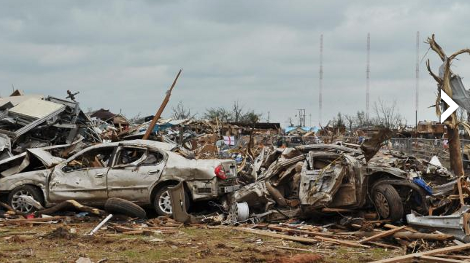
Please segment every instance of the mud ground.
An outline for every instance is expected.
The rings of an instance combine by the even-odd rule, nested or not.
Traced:
[[[0,227],[0,262],[74,262],[81,257],[88,258],[93,262],[262,262],[368,262],[374,260],[391,257],[403,254],[403,250],[390,250],[379,248],[364,249],[334,246],[322,242],[315,245],[305,245],[294,242],[259,236],[234,230],[202,227],[179,227],[175,233],[170,234],[156,233],[149,235],[135,235],[117,234],[110,229],[103,228],[94,236],[85,235],[97,224],[93,222],[74,224],[42,224],[31,226],[8,226]],[[300,251],[291,249],[301,249],[310,251]]]

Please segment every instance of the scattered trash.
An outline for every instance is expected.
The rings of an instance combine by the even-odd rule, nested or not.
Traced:
[[[105,223],[106,225],[106,222],[110,220],[113,216],[114,215],[110,214],[98,224],[88,235],[91,236],[95,234]]]

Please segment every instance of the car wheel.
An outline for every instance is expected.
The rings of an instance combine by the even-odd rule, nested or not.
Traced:
[[[126,215],[131,217],[135,217],[145,219],[146,217],[146,212],[144,209],[130,201],[119,198],[114,198],[114,197],[108,199],[105,204],[105,211],[112,214],[121,214]]]
[[[19,212],[26,213],[30,213],[36,211],[35,207],[25,202],[21,197],[23,195],[29,196],[40,203],[42,205],[44,205],[44,201],[43,196],[39,189],[33,186],[25,185],[17,187],[11,191],[8,197],[8,204],[15,210]]]
[[[403,218],[404,214],[404,210],[402,201],[396,189],[392,185],[386,184],[381,184],[374,187],[372,195],[373,201],[377,211],[381,218],[388,219],[393,222],[398,221]]]
[[[172,214],[172,203],[170,195],[169,188],[174,187],[174,185],[168,185],[163,187],[158,190],[155,196],[154,203],[154,207],[158,215],[163,216],[171,216]],[[186,208],[189,208],[189,198],[186,192],[185,193]]]

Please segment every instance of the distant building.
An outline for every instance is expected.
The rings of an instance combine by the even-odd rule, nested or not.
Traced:
[[[446,134],[446,129],[445,125],[435,121],[420,121],[417,127],[417,131],[418,137],[431,139],[432,138],[442,138],[443,135]]]
[[[119,114],[115,114],[105,109],[101,109],[94,112],[90,115],[90,117],[99,119],[110,124],[112,124],[116,127],[122,129],[127,129],[129,126],[129,122],[123,115]]]

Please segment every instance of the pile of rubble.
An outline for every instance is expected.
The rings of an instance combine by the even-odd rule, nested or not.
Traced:
[[[23,95],[20,91],[16,91],[9,97],[0,98],[0,132],[2,153],[0,159],[4,159],[13,155],[24,152],[28,149],[57,145],[70,144],[77,141],[81,141],[85,143],[97,143],[102,141],[98,131],[92,124],[90,119],[80,108],[77,102],[60,99],[52,97],[47,97],[36,95]]]
[[[139,195],[131,191],[132,185],[119,184],[123,177],[134,174],[145,173],[146,182],[137,182],[125,177],[127,184],[136,184],[144,194],[137,202],[143,204],[152,204],[160,215],[172,216],[174,220],[188,224],[224,225],[242,231],[305,243],[321,242],[363,248],[375,246],[393,249],[402,246],[413,252],[419,246],[428,246],[428,242],[437,242],[443,246],[451,243],[470,242],[470,182],[460,181],[440,163],[437,157],[427,160],[382,148],[383,142],[390,138],[390,132],[385,130],[366,140],[361,145],[343,142],[321,143],[313,131],[306,133],[315,140],[292,147],[285,147],[285,138],[276,126],[258,129],[251,125],[188,119],[182,120],[159,120],[152,126],[151,118],[129,121],[125,117],[102,110],[92,113],[90,117],[81,110],[78,102],[49,97],[26,95],[16,92],[9,97],[0,99],[0,179],[0,190],[9,202],[14,199],[25,211],[15,209],[3,199],[0,203],[0,225],[7,225],[62,220],[69,215],[105,218],[90,234],[97,232],[114,215],[126,215],[125,224],[109,223],[107,229],[120,233],[145,234],[152,231],[157,221],[169,222],[168,217],[146,220],[146,212],[132,202],[107,198],[111,185],[120,191],[125,191],[130,199]],[[87,176],[107,181],[103,197],[96,193],[96,199],[106,202],[104,210],[89,206],[91,202],[78,203],[91,196],[86,187],[96,189],[93,180],[84,188],[80,184],[83,178],[76,174],[82,171]],[[64,185],[85,193],[55,205],[49,200],[51,189]],[[132,225],[134,218],[147,221],[145,227]],[[62,180],[59,176],[67,174],[77,177]],[[66,197],[67,188],[61,188],[59,196]],[[150,130],[150,140],[139,140]],[[19,187],[23,190],[12,195],[11,191]],[[42,191],[34,190],[34,182],[41,182],[37,187]],[[19,180],[21,174],[30,176]],[[197,204],[208,203],[210,208]]]

